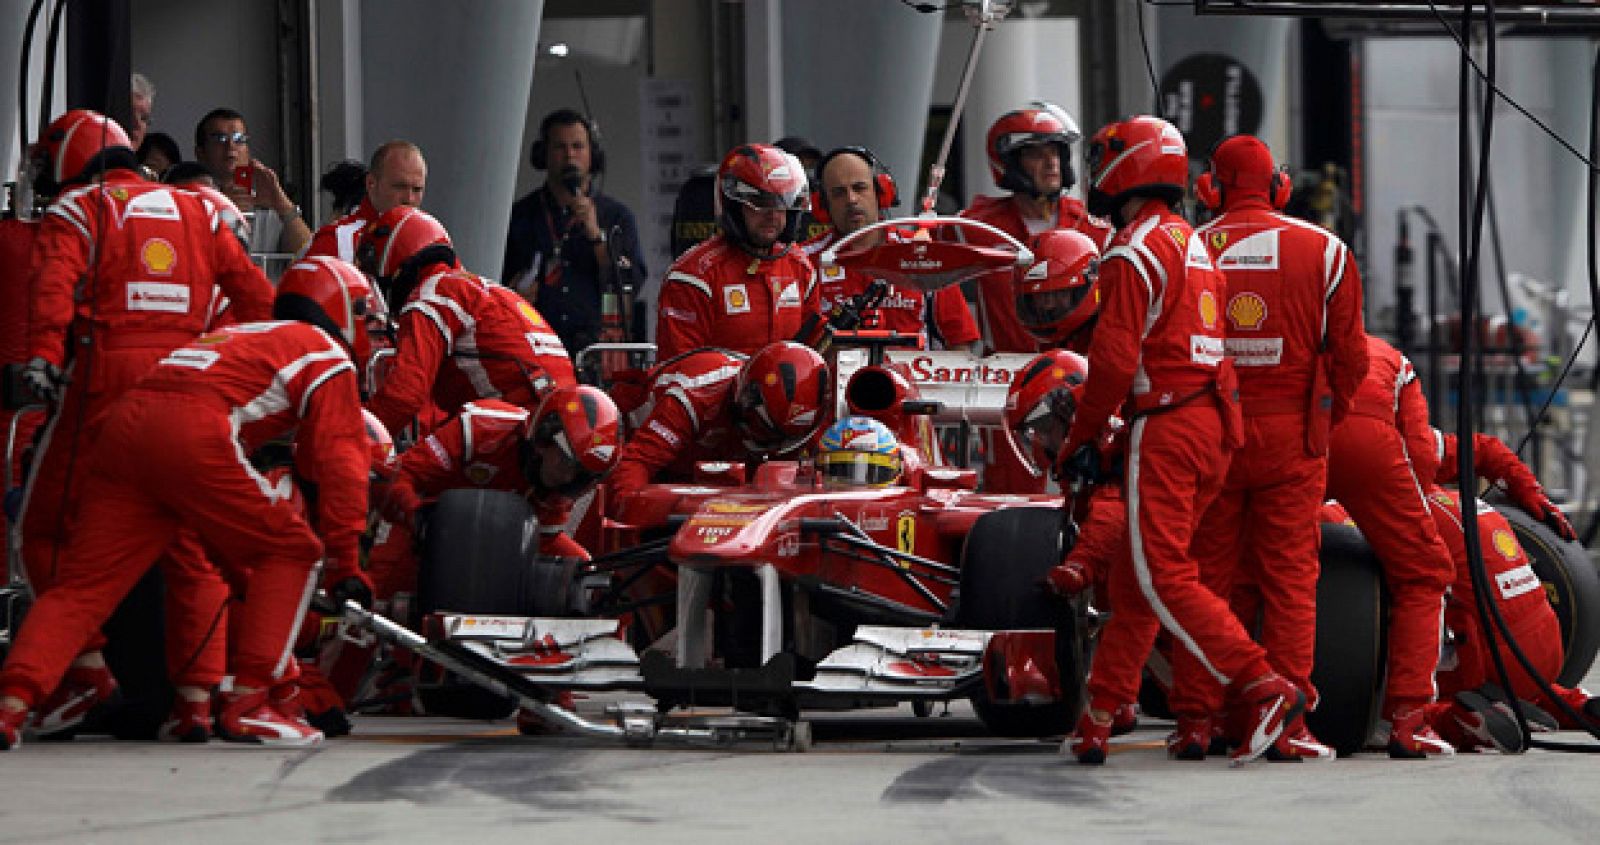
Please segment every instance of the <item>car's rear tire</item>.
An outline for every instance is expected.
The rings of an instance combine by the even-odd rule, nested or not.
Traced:
[[[428,518],[418,576],[418,604],[422,614],[445,611],[490,615],[537,615],[539,587],[549,588],[549,573],[537,568],[538,525],[528,501],[508,491],[460,489],[443,492]],[[488,692],[448,673],[442,684],[419,685],[417,694],[427,713],[470,719],[495,719],[507,717],[515,708],[515,700]]]
[[[1386,670],[1387,597],[1383,588],[1381,564],[1359,531],[1353,526],[1337,524],[1322,525],[1321,572],[1317,586],[1317,629],[1312,681],[1321,696],[1317,709],[1306,714],[1307,727],[1322,741],[1343,756],[1359,752],[1369,739],[1380,713],[1379,693]]]
[[[1083,704],[1087,662],[1082,627],[1074,608],[1050,596],[1040,585],[1046,573],[1061,561],[1059,508],[1008,508],[983,515],[973,525],[962,552],[960,597],[954,618],[956,627],[979,630],[1053,629],[1057,631],[1057,658],[1064,700],[1044,705],[994,702],[983,687],[971,695],[972,706],[986,726],[996,735],[1012,737],[1052,736],[1069,732]]]
[[[1530,560],[1531,566],[1545,586],[1547,596],[1560,624],[1564,649],[1562,668],[1556,678],[1547,679],[1564,686],[1578,686],[1591,667],[1600,649],[1600,577],[1582,545],[1576,542],[1563,540],[1550,529],[1525,512],[1513,506],[1503,505],[1497,509],[1506,519]]]

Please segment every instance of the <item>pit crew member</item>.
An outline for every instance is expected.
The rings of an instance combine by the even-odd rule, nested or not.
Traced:
[[[591,489],[615,465],[619,455],[620,417],[610,397],[595,387],[584,385],[559,388],[549,393],[534,412],[491,398],[465,404],[461,413],[400,456],[399,469],[383,505],[384,515],[393,522],[413,523],[421,506],[447,489],[480,488],[511,491],[533,500],[540,525],[540,552],[545,555],[588,558],[587,552],[562,530],[573,501]]]
[[[353,211],[320,227],[314,234],[304,254],[308,256],[327,255],[354,263],[357,242],[362,232],[386,212],[397,206],[419,207],[425,192],[428,167],[420,149],[410,141],[392,140],[380,145],[373,153],[365,179],[366,193]]]
[[[430,214],[408,206],[398,206],[383,214],[362,236],[357,249],[360,268],[377,279],[385,298],[398,310],[395,363],[367,407],[394,433],[411,420],[430,398],[444,412],[451,415],[472,399],[499,398],[511,404],[532,408],[552,389],[576,384],[570,358],[549,324],[515,292],[460,268],[446,231]]]
[[[1308,694],[1313,709],[1317,695],[1311,680],[1316,632],[1316,587],[1319,571],[1320,528],[1316,518],[1326,481],[1328,432],[1343,419],[1368,367],[1359,273],[1353,256],[1335,234],[1278,212],[1288,201],[1292,182],[1286,172],[1275,167],[1268,147],[1252,135],[1234,135],[1222,141],[1212,152],[1210,167],[1196,182],[1196,195],[1219,216],[1195,232],[1227,280],[1225,347],[1238,375],[1246,443],[1232,460],[1222,491],[1206,511],[1193,548],[1209,587],[1219,595],[1230,596],[1236,573],[1245,572],[1262,596],[1259,639],[1275,669]],[[1305,758],[1331,759],[1335,754],[1300,724],[1279,748]],[[1213,711],[1221,704],[1220,689],[1212,688],[1207,701]]]
[[[1207,674],[1250,712],[1251,727],[1233,760],[1240,764],[1260,757],[1301,714],[1306,697],[1295,685],[1271,670],[1262,648],[1250,639],[1224,600],[1203,585],[1189,547],[1200,515],[1221,489],[1231,452],[1242,441],[1232,368],[1225,359],[1220,308],[1227,286],[1187,223],[1172,210],[1187,190],[1188,158],[1182,135],[1163,119],[1140,116],[1103,127],[1092,139],[1088,156],[1091,172],[1090,211],[1109,215],[1120,229],[1100,266],[1101,313],[1089,351],[1089,372],[1064,451],[1074,475],[1093,474],[1080,468],[1101,461],[1095,446],[1112,415],[1126,402],[1132,413],[1124,480],[1132,567],[1114,567],[1109,578],[1116,614],[1164,627],[1176,641],[1180,683],[1193,690],[1197,673]],[[1179,712],[1185,720],[1168,748],[1177,756],[1205,755],[1205,743],[1194,749],[1189,739],[1198,725],[1209,742],[1209,712]],[[1078,723],[1081,736],[1109,734],[1109,727],[1086,717]],[[1123,701],[1091,701],[1091,709],[1110,710]]]
[[[240,637],[232,649],[235,685],[224,695],[216,729],[225,739],[268,745],[313,745],[323,737],[299,716],[294,701],[292,643],[314,586],[319,561],[325,561],[324,581],[335,598],[371,603],[370,584],[359,567],[359,537],[365,525],[369,458],[354,362],[368,352],[364,311],[376,298],[358,270],[334,259],[318,258],[292,264],[280,283],[273,313],[280,321],[236,325],[174,350],[108,411],[89,463],[82,515],[65,549],[56,582],[32,608],[0,674],[0,750],[17,746],[28,711],[57,681],[121,599],[184,527],[196,531],[243,596],[238,611]],[[243,458],[257,446],[294,430],[295,461],[301,475],[319,485],[315,532],[300,514],[298,505],[271,487]]]
[[[1091,238],[1075,230],[1057,229],[1040,234],[1033,243],[1034,263],[1014,276],[1015,311],[1019,320],[1037,340],[1048,348],[1069,350],[1080,354],[1087,351],[1099,308],[1099,292],[1094,288],[1101,254]]]
[[[811,199],[812,215],[830,229],[801,245],[804,252],[814,263],[822,252],[844,236],[880,221],[886,211],[898,203],[898,188],[889,169],[866,147],[850,146],[835,149],[823,156],[816,169],[818,185]],[[918,290],[890,286],[878,306],[862,316],[862,327],[922,336],[925,347],[979,351],[979,335],[970,310],[958,286],[949,286],[928,297]],[[819,283],[823,311],[837,315],[867,290],[871,277],[842,267],[821,272]],[[869,250],[887,238],[902,239],[909,236],[895,230],[868,235],[851,246]]]
[[[1437,447],[1421,388],[1410,362],[1395,348],[1379,338],[1367,336],[1369,369],[1351,404],[1349,414],[1331,432],[1326,493],[1344,505],[1378,555],[1390,595],[1388,639],[1388,676],[1382,715],[1393,724],[1388,747],[1391,758],[1413,758],[1454,751],[1427,723],[1427,707],[1436,697],[1435,677],[1445,590],[1453,580],[1454,564],[1430,514],[1423,483],[1437,475]]]
[[[699,350],[662,366],[652,387],[653,401],[640,427],[622,448],[621,456],[609,482],[610,502],[618,514],[625,512],[630,497],[654,480],[688,480],[699,461],[755,460],[789,453],[809,441],[828,413],[829,371],[821,356],[808,347],[786,341],[768,345],[749,358],[720,349]]]
[[[659,295],[656,334],[657,358],[663,361],[698,347],[715,346],[750,355],[773,342],[796,339],[809,343],[817,338],[797,338],[805,326],[818,330],[820,307],[814,269],[801,251],[794,248],[800,218],[810,205],[804,169],[792,155],[765,144],[744,144],[729,152],[718,167],[715,206],[720,233],[686,252],[668,269]]]
[[[991,178],[998,188],[1012,192],[1007,196],[978,196],[962,215],[994,226],[1027,245],[1039,235],[1054,229],[1075,230],[1087,235],[1101,251],[1109,244],[1113,229],[1104,219],[1088,214],[1082,202],[1066,193],[1076,182],[1072,166],[1072,147],[1082,136],[1072,116],[1054,104],[1036,102],[1028,108],[1010,111],[995,121],[985,137]],[[1016,312],[1013,273],[1009,269],[979,277],[977,298],[978,320],[986,352],[1036,352],[1042,347],[1020,320]],[[1044,481],[1031,475],[1000,442],[990,435],[987,441],[989,461],[984,470],[984,489],[1010,493],[1043,493]]]
[[[205,329],[216,299],[226,293],[244,319],[263,319],[270,314],[273,287],[219,220],[217,208],[187,191],[143,180],[126,135],[114,121],[89,110],[73,110],[52,121],[30,153],[41,193],[59,194],[40,224],[31,290],[26,381],[54,409],[32,461],[20,516],[23,562],[35,593],[48,592],[58,575],[62,549],[76,520],[86,482],[87,457],[106,409],[169,351],[185,344]],[[174,680],[182,687],[202,687],[221,679],[221,651],[204,635],[226,593],[190,536],[175,543],[164,566],[172,604],[167,633],[168,654],[187,666]],[[98,650],[102,640],[96,635],[50,700],[39,704],[40,728],[48,733],[70,729],[116,686]]]

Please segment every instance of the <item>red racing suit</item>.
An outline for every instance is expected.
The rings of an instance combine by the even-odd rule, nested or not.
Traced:
[[[697,462],[742,459],[745,452],[735,426],[732,396],[735,380],[746,359],[741,355],[718,349],[702,349],[665,364],[653,382],[650,401],[643,422],[623,447],[616,468],[610,473],[608,502],[612,504],[614,513],[622,514],[630,495],[661,477],[684,480],[691,478]]]
[[[239,686],[259,688],[293,676],[292,643],[313,588],[317,562],[327,559],[327,583],[360,576],[358,538],[365,526],[369,457],[354,366],[342,345],[314,326],[296,322],[242,323],[172,351],[107,413],[90,457],[80,520],[65,549],[56,583],[33,607],[0,675],[0,691],[33,704],[55,686],[71,661],[123,597],[183,528],[196,531],[244,598],[236,613],[242,635],[231,650]],[[301,475],[319,485],[315,533],[300,514],[300,504],[257,472],[244,457],[255,447],[295,430],[295,461]]]
[[[225,294],[233,300],[232,314],[263,320],[271,315],[272,287],[207,201],[188,192],[144,181],[127,170],[112,170],[103,184],[78,188],[59,196],[40,225],[33,278],[28,353],[66,368],[71,380],[34,453],[20,519],[24,565],[36,593],[50,588],[82,499],[88,455],[106,409],[171,350],[188,342],[207,328],[216,295]],[[163,565],[168,584],[167,646],[174,670],[187,666],[174,680],[181,685],[208,686],[221,679],[224,641],[205,634],[228,593],[190,534],[174,543]],[[98,648],[102,641],[96,635],[89,647]]]
[[[469,272],[442,270],[436,266],[417,287],[400,313],[394,365],[367,406],[391,432],[400,430],[422,407],[430,395],[440,410],[452,415],[470,400],[496,398],[532,409],[549,389],[576,384],[572,363],[559,338],[538,312],[515,292]]]
[[[1424,704],[1435,698],[1434,676],[1445,590],[1453,579],[1454,568],[1449,551],[1430,516],[1422,481],[1436,477],[1435,442],[1426,404],[1411,364],[1399,351],[1381,339],[1368,336],[1369,369],[1345,419],[1331,432],[1327,493],[1346,508],[1381,561],[1392,600],[1390,612],[1388,678],[1384,716]]]
[[[1224,601],[1202,585],[1189,547],[1202,513],[1221,489],[1232,449],[1238,445],[1239,427],[1231,367],[1225,360],[1221,309],[1227,285],[1187,223],[1158,201],[1150,199],[1113,241],[1101,265],[1102,310],[1089,352],[1089,373],[1063,455],[1098,440],[1109,419],[1126,401],[1133,413],[1123,487],[1128,517],[1130,565],[1113,567],[1108,585],[1114,612],[1097,648],[1090,677],[1091,707],[1110,709],[1135,699],[1141,668],[1160,625],[1173,635],[1176,657],[1187,656],[1189,681],[1180,673],[1178,692],[1195,689],[1194,673],[1203,672],[1223,686],[1251,681],[1269,671],[1263,650],[1249,638]]]
[[[522,432],[531,411],[493,398],[467,403],[457,416],[401,455],[399,470],[384,506],[385,516],[396,522],[408,519],[425,502],[450,489],[477,488],[507,491],[530,497],[535,488],[524,474],[522,456]],[[540,524],[540,551],[546,555],[588,558],[586,551],[562,531],[572,503],[564,499],[534,502]]]
[[[1002,270],[980,276],[977,282],[978,319],[986,354],[997,352],[1038,352],[1042,346],[1022,323],[1016,313],[1013,270]],[[984,436],[988,463],[984,469],[984,490],[1002,493],[1043,493],[1046,488],[1046,480],[1027,471],[1010,449],[1003,447],[992,430]],[[980,196],[960,215],[995,226],[1025,244],[1031,244],[1034,239],[1014,197]],[[1063,194],[1058,200],[1053,228],[1074,229],[1088,236],[1103,252],[1110,244],[1114,230],[1106,221],[1089,215],[1081,201]]]
[[[324,225],[315,232],[302,256],[332,256],[354,264],[357,239],[362,231],[381,216],[371,204],[369,197],[364,196],[355,210],[348,214]]]
[[[1259,637],[1275,670],[1304,690],[1312,707],[1317,700],[1311,677],[1316,631],[1316,588],[1319,572],[1320,531],[1316,517],[1326,484],[1328,438],[1331,425],[1342,420],[1367,371],[1367,349],[1361,311],[1361,281],[1353,258],[1338,237],[1313,225],[1276,213],[1264,197],[1246,196],[1196,233],[1227,279],[1226,348],[1238,375],[1246,443],[1231,462],[1223,490],[1206,512],[1193,548],[1207,585],[1220,596],[1231,596],[1236,576],[1256,584],[1263,604]],[[1221,706],[1220,690],[1215,691],[1214,709]]]
[[[940,348],[961,349],[980,339],[976,323],[959,287],[950,286],[936,292],[931,300],[918,290],[903,290],[891,285],[879,307],[862,318],[877,320],[873,328],[923,336],[926,347],[929,340],[938,342]],[[863,293],[871,281],[870,276],[838,267],[832,274],[821,270],[819,283],[821,307],[824,313],[831,313]],[[841,237],[837,229],[830,230],[803,244],[802,249],[814,262],[822,252]],[[904,236],[892,229],[885,237],[898,241]]]
[[[663,361],[695,348],[713,346],[749,354],[773,342],[796,339],[808,317],[821,313],[816,275],[812,265],[796,245],[777,258],[759,259],[742,249],[721,233],[682,254],[665,275],[658,302],[657,359]]]

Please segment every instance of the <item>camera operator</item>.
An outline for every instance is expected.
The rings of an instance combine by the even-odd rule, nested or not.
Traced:
[[[539,136],[530,149],[530,165],[546,173],[545,184],[513,204],[502,276],[508,286],[520,292],[551,324],[568,350],[574,355],[599,340],[604,329],[611,328],[617,335],[606,340],[624,340],[625,314],[603,315],[602,296],[645,276],[634,214],[619,201],[600,192],[597,178],[604,170],[605,158],[592,123],[579,112],[564,107],[547,114],[540,124]],[[610,316],[617,317],[613,326],[606,325]]]

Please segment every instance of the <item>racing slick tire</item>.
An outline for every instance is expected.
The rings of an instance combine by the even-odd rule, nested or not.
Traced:
[[[1381,565],[1357,527],[1339,524],[1323,524],[1321,530],[1320,576],[1317,585],[1317,629],[1312,679],[1320,698],[1316,709],[1306,712],[1305,721],[1312,733],[1343,757],[1360,751],[1367,742],[1380,715],[1380,689],[1385,677],[1388,599],[1383,587]]]
[[[1497,508],[1512,528],[1516,538],[1526,553],[1535,572],[1543,583],[1551,606],[1560,622],[1564,652],[1562,667],[1556,678],[1545,679],[1567,687],[1579,686],[1600,651],[1600,577],[1583,546],[1579,542],[1563,540],[1548,527],[1517,507],[1507,505]]]
[[[1009,508],[985,514],[974,523],[962,550],[960,594],[954,616],[954,627],[977,630],[1006,630],[1051,629],[1057,632],[1057,657],[1063,700],[1044,704],[995,702],[982,685],[970,696],[974,709],[987,728],[998,736],[1025,737],[1057,736],[1069,732],[1085,700],[1084,681],[1087,664],[1084,631],[1077,608],[1053,597],[1040,587],[1046,573],[1063,559],[1060,544],[1061,513],[1058,508]]]
[[[536,591],[547,578],[540,578],[536,567],[538,526],[528,501],[510,492],[493,490],[459,489],[443,492],[428,518],[418,573],[418,606],[422,615],[442,611],[514,616],[537,615]],[[493,694],[447,672],[439,682],[417,684],[417,695],[426,713],[468,719],[498,719],[508,717],[517,706],[513,698]]]

